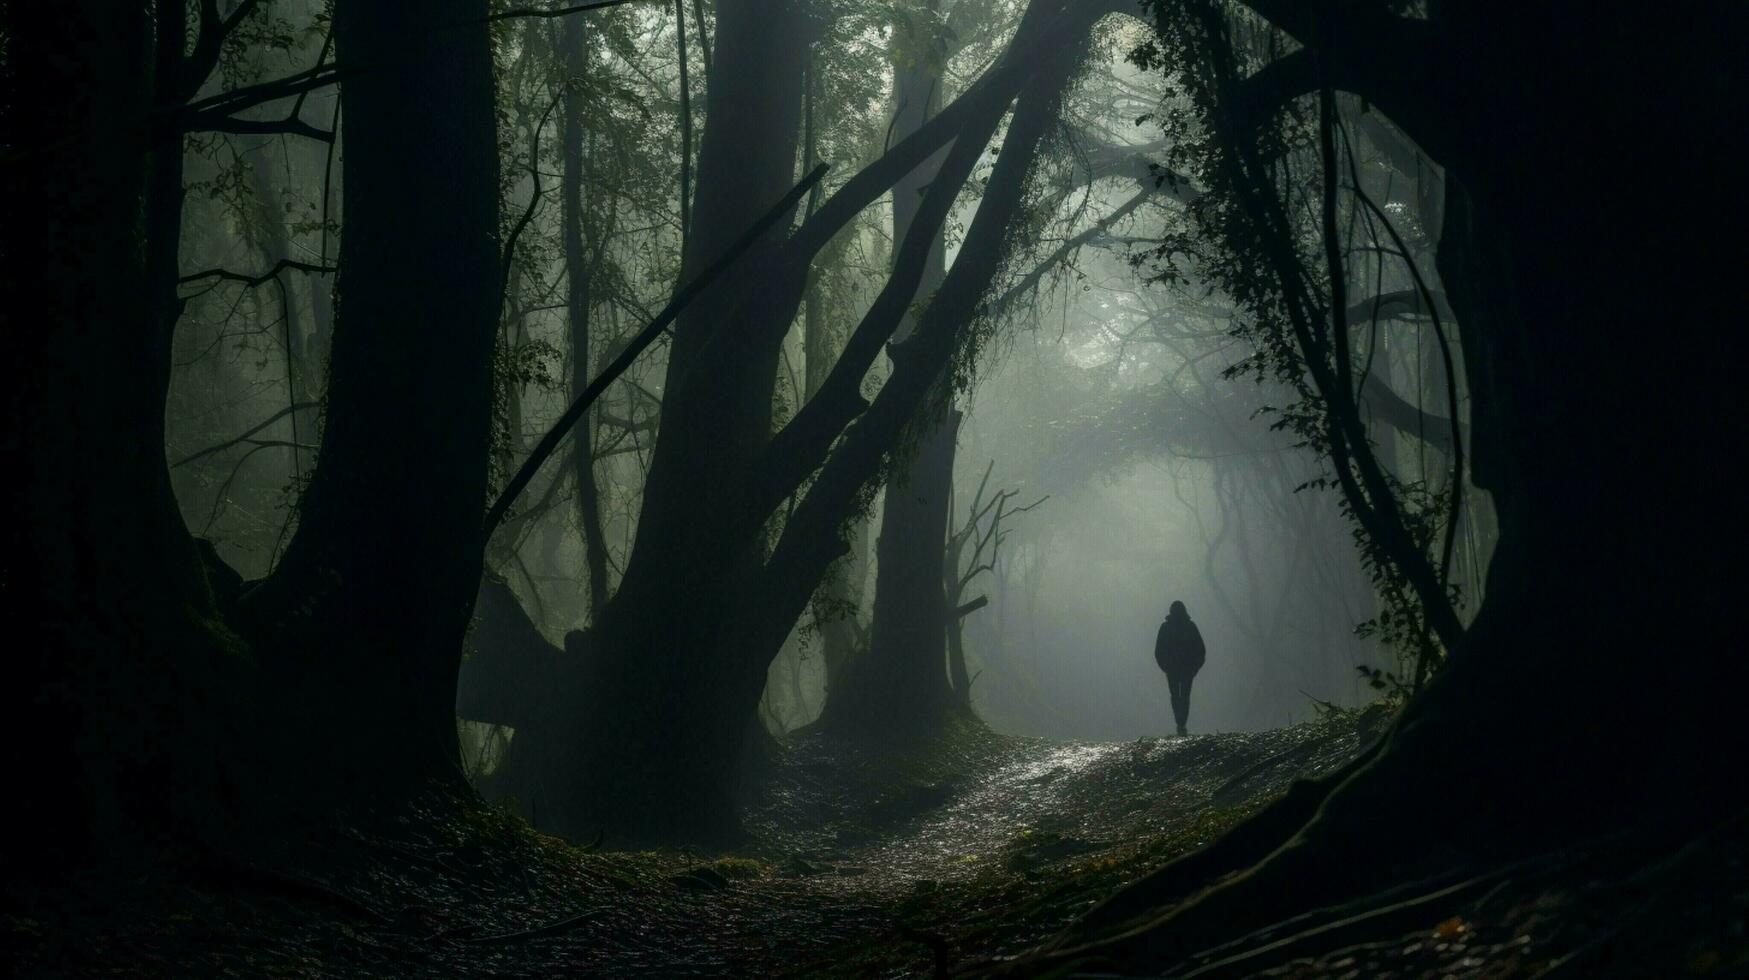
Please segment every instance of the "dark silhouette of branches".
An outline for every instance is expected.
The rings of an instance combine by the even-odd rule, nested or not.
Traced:
[[[490,508],[484,522],[482,542],[502,522],[512,504],[594,401],[675,321],[683,310],[730,267],[773,226],[788,216],[807,191],[823,178],[829,167],[821,163],[764,215],[733,245],[691,282],[678,291],[664,308],[577,397],[536,446]]]
[[[523,17],[546,19],[558,18],[574,14],[615,7],[637,2],[639,0],[597,0],[594,2],[549,9],[523,7],[501,11],[485,18],[486,22],[495,22],[503,20]]]
[[[288,405],[233,439],[205,448],[182,458],[171,464],[172,468],[177,468],[241,444],[250,443],[264,449],[264,444],[251,437],[281,419],[296,412],[318,407],[320,403],[313,401],[306,401]]]
[[[259,5],[259,0],[242,0],[229,16],[220,17],[216,0],[200,0],[200,25],[193,50],[183,61],[173,94],[177,101],[185,101],[194,95],[216,67],[225,42]]]
[[[335,136],[332,131],[324,130],[291,115],[281,120],[262,120],[240,119],[225,115],[201,114],[188,119],[185,124],[186,131],[192,132],[199,131],[235,134],[279,134],[300,136],[323,142],[332,142]]]
[[[1007,519],[1034,509],[1049,499],[1049,493],[1027,505],[1015,507],[1008,506],[1019,495],[1019,491],[1010,489],[1000,490],[986,499],[985,494],[995,461],[988,464],[968,510],[968,519],[964,526],[950,533],[948,548],[950,558],[945,572],[952,577],[947,584],[955,601],[967,585],[980,574],[993,571],[1001,543],[1011,533],[1002,529],[1003,522]],[[969,544],[972,548],[970,555],[964,555],[964,549]]]
[[[308,263],[282,258],[266,272],[255,275],[245,274],[222,268],[214,268],[178,277],[178,284],[186,284],[206,279],[237,282],[251,288],[264,284],[276,278],[281,271],[291,270],[314,274],[329,274],[337,271],[334,266]]]
[[[224,117],[281,99],[294,97],[311,90],[328,86],[359,73],[358,69],[348,68],[335,64],[319,64],[313,68],[287,76],[226,91],[170,109],[183,116],[185,128],[192,130],[205,128]]]
[[[1450,565],[1462,503],[1462,489],[1466,465],[1462,436],[1459,426],[1459,412],[1454,360],[1434,296],[1415,262],[1404,258],[1423,306],[1429,314],[1446,375],[1448,421],[1451,432],[1449,451],[1452,457],[1453,469],[1448,519],[1443,542],[1440,572],[1442,581],[1449,579]],[[1387,215],[1363,190],[1356,179],[1351,189],[1358,200],[1377,217],[1399,250],[1408,255],[1407,247]],[[1350,168],[1354,164],[1350,155]]]
[[[542,131],[553,112],[564,99],[565,93],[562,89],[552,100],[538,121],[531,137],[529,167],[532,183],[531,197],[505,243],[500,264],[500,281],[498,291],[498,308],[502,310],[508,297],[512,263],[517,245],[523,232],[533,219],[543,195],[543,188],[539,166],[539,143]]]
[[[1000,296],[986,305],[980,316],[1000,316],[1017,299],[1036,287],[1043,278],[1082,247],[1091,243],[1118,221],[1140,207],[1155,191],[1152,186],[1143,189],[1105,216],[1086,229],[1068,239]]]
[[[289,448],[293,450],[312,450],[316,447],[286,441],[272,440],[244,440],[251,444],[251,448],[236,460],[226,478],[221,484],[215,496],[209,516],[201,532],[203,536],[208,534],[222,511],[229,492],[245,463],[257,453],[265,449],[276,448]]]

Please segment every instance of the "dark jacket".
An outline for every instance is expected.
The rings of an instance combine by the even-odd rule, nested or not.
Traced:
[[[1161,670],[1171,675],[1193,675],[1205,664],[1206,652],[1203,640],[1197,627],[1188,615],[1170,616],[1161,624],[1157,636],[1155,651],[1156,660]]]

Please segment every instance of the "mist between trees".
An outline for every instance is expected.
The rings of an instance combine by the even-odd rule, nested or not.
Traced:
[[[1699,777],[1711,743],[1740,747],[1713,690],[1735,675],[1718,636],[1735,491],[1686,474],[1741,428],[1729,355],[1641,353],[1647,323],[1720,323],[1726,260],[1695,245],[1711,226],[1628,200],[1618,170],[1729,198],[1721,124],[1669,104],[1710,104],[1736,80],[1629,40],[1627,8],[1541,3],[1517,33],[1460,4],[1127,3],[1000,0],[608,2],[538,9],[456,0],[411,9],[378,0],[158,4],[109,19],[95,2],[8,13],[7,130],[7,191],[21,208],[6,247],[8,325],[23,324],[26,293],[46,303],[8,370],[14,488],[6,610],[57,635],[28,661],[25,724],[67,736],[17,762],[50,854],[85,850],[120,827],[173,836],[434,782],[501,801],[539,829],[578,840],[718,839],[735,831],[748,761],[799,730],[899,741],[983,723],[1005,733],[1119,740],[1165,731],[1169,716],[1150,641],[1171,600],[1187,603],[1210,649],[1195,705],[1203,730],[1265,730],[1386,695],[1407,705],[1387,745],[1270,811],[1269,832],[1234,845],[1245,867],[1304,824],[1316,843],[1276,862],[1338,898],[1357,826],[1385,799],[1453,851],[1499,858],[1571,828],[1519,827],[1500,803],[1465,823],[1443,805],[1446,786],[1472,779],[1522,803],[1635,773],[1644,790],[1623,820],[1670,820],[1701,796],[1731,805],[1739,791]],[[1586,78],[1637,74],[1662,80],[1619,97],[1645,133],[1601,149],[1618,116]],[[1653,737],[1599,755],[1629,676]],[[1673,644],[1671,622],[1699,680],[1644,675],[1626,650]],[[1675,33],[1700,51],[1718,46],[1699,18]],[[20,80],[62,93],[33,102]]]
[[[1194,192],[1161,180],[1170,139],[1157,118],[1164,80],[1125,59],[1146,34],[1137,21],[1105,24],[1054,119],[1001,270],[986,283],[973,337],[955,354],[962,424],[952,458],[952,501],[932,501],[962,531],[977,504],[1008,493],[1007,511],[1049,496],[1038,508],[1010,516],[978,557],[963,549],[960,592],[991,604],[957,622],[975,709],[1004,731],[1129,738],[1165,724],[1150,639],[1170,597],[1195,609],[1221,665],[1204,678],[1199,716],[1214,729],[1260,729],[1307,717],[1318,700],[1350,705],[1373,696],[1357,667],[1394,668],[1395,653],[1353,633],[1379,603],[1354,552],[1333,489],[1302,487],[1324,464],[1258,413],[1288,394],[1223,372],[1256,352],[1226,328],[1243,311],[1199,283],[1152,285],[1154,244],[1186,223]],[[561,19],[510,19],[495,24],[503,237],[514,240],[494,347],[493,472],[501,482],[589,377],[680,283],[686,235],[681,180],[702,200],[716,183],[748,177],[711,171],[687,155],[708,130],[714,19],[692,20],[685,99],[674,10],[630,5]],[[266,575],[289,540],[321,431],[320,403],[333,324],[332,273],[345,227],[344,144],[266,134],[202,133],[189,139],[182,267],[244,273],[185,277],[167,432],[184,520],[248,579]],[[818,12],[801,28],[797,132],[762,138],[800,144],[783,180],[824,159],[834,168],[805,211],[983,76],[1014,35],[1019,5],[960,3],[944,14],[922,6]],[[612,593],[632,551],[670,368],[663,343],[613,385],[493,538],[487,561],[555,647]],[[1402,260],[1387,255],[1356,276],[1387,299],[1366,341],[1372,365],[1371,429],[1390,470],[1431,489],[1449,480],[1443,371]],[[895,213],[886,193],[834,234],[812,263],[801,311],[777,348],[771,426],[780,428],[817,389],[893,266]],[[813,722],[826,700],[827,662],[867,647],[883,512],[877,495],[848,520],[852,545],[772,662],[761,709],[767,725],[781,732]],[[1355,153],[1374,198],[1405,218],[1414,260],[1433,278],[1427,207],[1437,210],[1439,171],[1378,116],[1353,105]],[[228,78],[247,82],[287,73],[321,51],[321,11],[278,4],[251,18],[263,37],[229,47]],[[995,154],[975,163],[949,211],[940,248],[957,255]],[[1458,578],[1474,598],[1491,531],[1484,513],[1479,535],[1466,517]],[[300,119],[332,119],[338,99],[330,89],[305,96]],[[468,727],[474,756],[509,733]],[[870,364],[869,391],[888,371],[884,356]],[[896,192],[915,197],[926,182],[911,176]],[[578,464],[583,437],[594,466]]]

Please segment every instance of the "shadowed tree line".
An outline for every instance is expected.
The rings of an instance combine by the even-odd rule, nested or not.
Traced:
[[[14,739],[6,756],[25,795],[9,861],[42,874],[133,848],[213,850],[260,830],[439,788],[466,794],[456,716],[515,730],[487,783],[547,829],[582,841],[732,837],[745,758],[763,748],[760,699],[799,622],[820,632],[828,732],[926,735],[969,713],[965,588],[1000,546],[1015,490],[953,504],[955,447],[980,355],[1090,248],[1124,254],[1184,304],[1136,312],[1121,343],[1159,346],[1182,370],[1109,403],[1081,433],[1205,448],[1246,442],[1186,347],[1216,321],[1241,345],[1227,378],[1255,380],[1276,431],[1325,467],[1306,481],[1340,501],[1370,577],[1374,629],[1405,656],[1388,680],[1411,697],[1386,740],[1336,777],[1301,785],[1227,837],[1117,896],[1032,970],[1098,963],[1144,972],[1315,907],[1361,908],[1392,889],[1622,831],[1690,832],[1749,803],[1723,769],[1745,754],[1730,704],[1743,672],[1726,616],[1741,520],[1734,484],[1695,465],[1741,440],[1729,251],[1715,242],[1742,215],[1732,106],[1743,88],[1719,3],[1648,13],[1638,5],[1544,0],[1502,14],[1473,4],[1376,2],[910,3],[872,11],[800,0],[516,9],[458,0],[408,10],[386,3],[71,3],[5,7],[4,128],[7,524],[0,603],[18,631]],[[180,346],[195,338],[278,362],[281,399],[200,445],[171,449],[167,418],[191,403]],[[188,487],[215,488],[208,529],[235,499],[241,467],[259,452],[275,460],[286,514],[252,533],[257,557],[242,571],[184,516]],[[1157,114],[1164,140],[1122,145],[1076,127],[1116,23],[1153,89],[1100,97]],[[530,548],[548,570],[575,551],[574,629],[554,645]],[[1284,514],[1299,486],[1264,460],[1244,482]],[[1488,492],[1493,557],[1464,543],[1470,486]],[[241,260],[192,226],[218,213],[238,222]],[[870,623],[859,623],[873,505],[881,488]],[[1075,197],[1101,180],[1127,187],[1115,205],[1091,211]],[[321,173],[315,202],[274,172]],[[1675,329],[1699,337],[1679,355],[1647,341]]]

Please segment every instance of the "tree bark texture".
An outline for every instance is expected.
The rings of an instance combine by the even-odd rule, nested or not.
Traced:
[[[298,529],[275,573],[247,599],[245,627],[306,730],[299,742],[329,748],[333,764],[412,780],[457,773],[454,709],[461,643],[481,574],[482,554],[476,540],[486,498],[492,391],[492,355],[499,318],[500,249],[494,84],[485,0],[445,0],[422,10],[423,23],[451,25],[439,30],[412,30],[403,7],[385,0],[339,0],[333,13],[336,57],[356,69],[341,86],[347,137],[342,163],[346,208],[323,443],[300,507]]]

